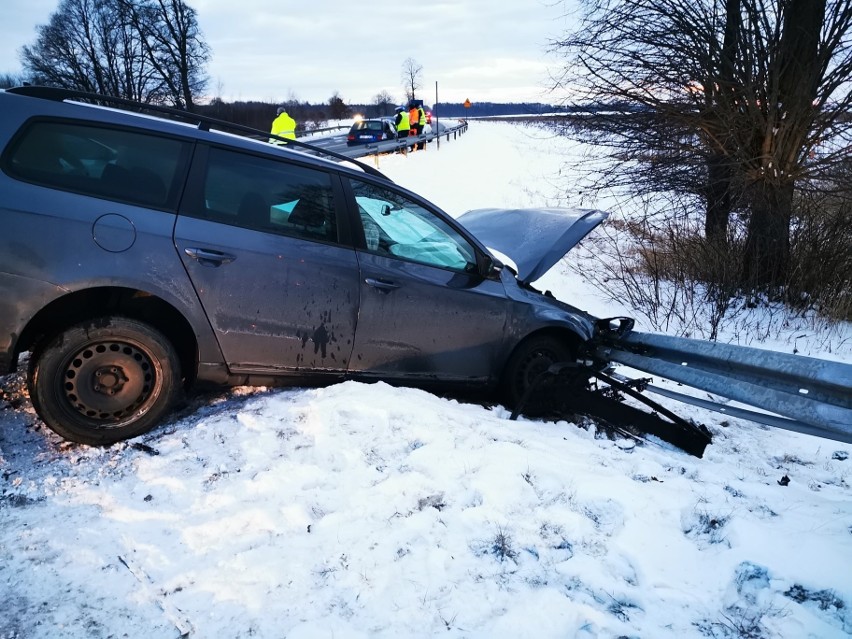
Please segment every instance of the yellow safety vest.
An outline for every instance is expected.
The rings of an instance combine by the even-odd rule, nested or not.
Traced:
[[[296,125],[296,121],[285,112],[283,112],[276,117],[272,124],[271,130],[271,134],[281,136],[290,139],[296,139],[295,133]],[[285,142],[270,137],[270,143],[277,144],[285,144]]]
[[[410,130],[410,123],[408,115],[406,112],[398,112],[399,122],[397,123],[396,128],[398,132]]]
[[[421,107],[418,108],[419,116],[419,125],[423,128],[426,124],[427,118],[424,109]]]

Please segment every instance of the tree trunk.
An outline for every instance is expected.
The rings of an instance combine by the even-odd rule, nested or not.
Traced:
[[[783,30],[779,44],[779,50],[771,72],[777,79],[777,93],[769,95],[768,111],[771,128],[764,135],[760,152],[760,176],[751,187],[751,210],[743,264],[744,285],[760,287],[784,285],[789,266],[790,250],[790,228],[794,188],[800,153],[814,117],[814,101],[817,93],[819,41],[825,14],[826,0],[788,0],[784,5]]]
[[[705,237],[712,243],[721,245],[726,243],[732,203],[731,188],[732,170],[726,149],[712,149],[711,154],[707,161],[707,196],[705,226]],[[736,98],[732,95],[734,83],[734,62],[737,52],[737,37],[742,25],[741,8],[740,0],[725,0],[726,13],[722,46],[718,60],[711,50],[710,63],[717,66],[713,71],[706,90],[710,99],[722,105],[721,113],[730,113],[732,101]],[[721,122],[722,127],[729,125],[729,122]],[[721,134],[718,139],[723,140],[727,138]]]
[[[794,185],[792,181],[781,185],[774,183],[759,183],[753,186],[751,201],[751,209],[743,263],[743,285],[747,288],[762,288],[768,286],[779,286],[785,282],[789,264],[790,250],[790,226]]]
[[[716,154],[707,159],[707,193],[705,227],[705,238],[712,243],[721,245],[727,242],[727,237],[731,208],[731,169],[726,158],[720,154]]]

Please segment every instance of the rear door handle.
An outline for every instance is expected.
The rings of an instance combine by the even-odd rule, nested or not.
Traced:
[[[387,281],[383,280],[379,280],[372,278],[366,278],[365,281],[368,285],[383,291],[390,291],[399,288],[399,285],[392,282]]]
[[[202,265],[216,267],[233,262],[237,256],[226,253],[202,248],[187,247],[183,250],[188,256],[196,260]]]

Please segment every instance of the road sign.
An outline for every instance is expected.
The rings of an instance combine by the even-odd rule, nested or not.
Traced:
[[[464,103],[463,104],[464,108],[468,109],[469,108],[471,107],[471,103],[469,99],[466,99]]]

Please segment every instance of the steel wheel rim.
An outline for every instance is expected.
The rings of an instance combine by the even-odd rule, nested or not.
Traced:
[[[69,408],[86,418],[104,426],[115,425],[135,413],[151,399],[157,382],[156,368],[150,355],[144,350],[129,342],[117,340],[105,340],[87,344],[79,348],[65,360],[59,383]]]
[[[520,388],[524,391],[532,385],[538,378],[543,373],[553,364],[557,361],[556,353],[548,349],[542,349],[540,348],[530,353],[524,360],[523,364],[520,368],[519,375]]]

